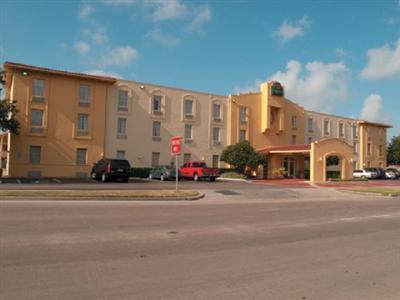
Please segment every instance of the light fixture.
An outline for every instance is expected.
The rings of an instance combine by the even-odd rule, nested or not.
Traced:
[[[22,71],[22,76],[28,76],[29,75],[27,71]]]
[[[144,89],[144,85],[140,85],[140,89]]]

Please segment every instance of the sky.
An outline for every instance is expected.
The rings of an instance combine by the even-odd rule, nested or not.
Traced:
[[[394,125],[388,132],[389,138],[400,133],[400,0],[364,1],[263,1],[253,0],[247,1],[119,0],[76,1],[1,0],[0,5],[0,63],[10,61],[64,70],[116,76],[120,78],[224,95],[258,91],[260,83],[270,80],[278,80],[285,86],[286,97],[308,109]]]

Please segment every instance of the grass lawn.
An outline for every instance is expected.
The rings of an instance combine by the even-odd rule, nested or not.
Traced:
[[[176,198],[183,199],[199,196],[199,192],[185,190],[176,192],[172,190],[138,190],[116,191],[109,190],[95,191],[67,190],[0,190],[0,198],[3,197],[34,198],[58,198],[81,199],[132,199],[178,199]]]
[[[377,193],[386,196],[391,195],[400,196],[400,188],[380,187],[371,187],[373,188],[368,188],[354,189],[354,191],[372,193]]]

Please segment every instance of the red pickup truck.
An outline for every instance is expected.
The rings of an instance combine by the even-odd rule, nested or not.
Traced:
[[[187,179],[189,178],[195,180],[193,181],[197,181],[204,178],[214,182],[217,176],[219,176],[219,170],[216,168],[211,168],[207,167],[206,162],[201,162],[191,161],[186,163],[179,169],[179,173],[180,171],[182,177]]]

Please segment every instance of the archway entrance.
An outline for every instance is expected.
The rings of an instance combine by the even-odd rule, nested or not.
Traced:
[[[341,160],[339,156],[337,155],[330,155],[326,157],[326,180],[333,179],[340,179],[341,177]]]

